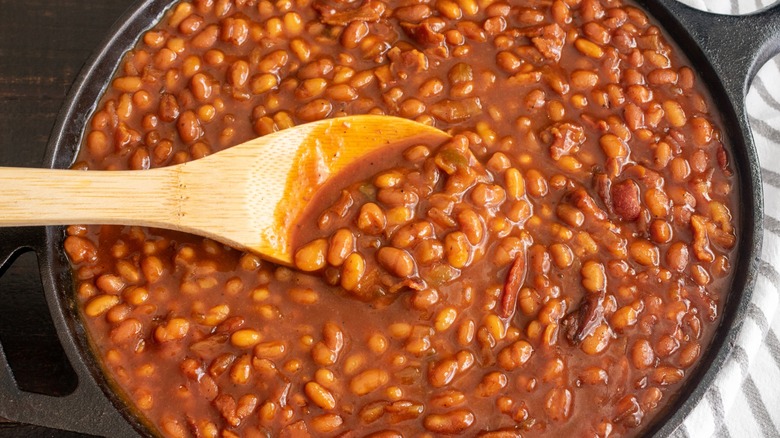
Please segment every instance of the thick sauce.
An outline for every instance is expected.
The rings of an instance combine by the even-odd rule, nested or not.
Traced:
[[[411,145],[382,167],[332,183],[311,207],[298,235],[297,270],[276,266],[201,238],[156,229],[70,226],[64,246],[72,261],[86,327],[110,377],[160,434],[173,437],[298,436],[621,436],[638,434],[673,397],[709,343],[730,281],[736,242],[734,180],[715,115],[691,68],[640,8],[613,0],[263,1],[197,0],[178,4],[128,54],[92,118],[75,169],[144,169],[192,160],[260,135],[324,117],[365,113],[393,114],[431,124],[455,134],[450,143]]]

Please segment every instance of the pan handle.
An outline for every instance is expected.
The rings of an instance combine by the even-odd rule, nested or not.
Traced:
[[[747,15],[723,15],[695,9],[676,0],[647,0],[647,8],[665,23],[670,23],[669,29],[679,35],[687,35],[701,50],[703,55],[715,71],[733,102],[743,102],[756,73],[769,59],[780,53],[780,4],[776,4]],[[697,54],[690,54],[693,58]]]
[[[62,396],[53,396],[22,391],[18,387],[2,346],[0,344],[0,417],[11,421],[94,435],[117,437],[137,437],[138,435],[107,398],[91,375],[88,366],[78,354],[76,346],[67,337],[63,315],[52,312],[53,321],[58,333],[59,340],[78,379],[78,385],[72,393]],[[20,253],[26,250],[34,250],[42,261],[45,238],[44,227],[27,227],[25,228],[0,228],[0,276],[2,276]],[[47,293],[46,298],[52,310],[52,294]],[[43,270],[45,263],[40,263]]]

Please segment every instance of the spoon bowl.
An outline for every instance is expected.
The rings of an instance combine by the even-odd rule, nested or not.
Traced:
[[[197,160],[172,166],[147,170],[115,171],[79,171],[58,169],[0,168],[0,205],[3,211],[0,226],[22,226],[84,224],[138,225],[182,231],[207,237],[239,249],[253,252],[268,260],[287,265],[292,263],[291,235],[298,216],[322,185],[341,170],[379,148],[404,141],[443,142],[449,135],[433,127],[398,117],[371,115],[362,115],[323,120],[301,125],[260,137]]]

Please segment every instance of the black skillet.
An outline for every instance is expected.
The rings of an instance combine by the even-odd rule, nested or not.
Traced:
[[[692,9],[673,0],[637,0],[665,29],[668,34],[687,55],[701,80],[707,85],[720,115],[739,180],[739,254],[734,266],[736,275],[713,342],[701,358],[701,365],[689,376],[678,397],[646,430],[647,435],[668,436],[679,426],[711,386],[733,348],[747,310],[757,274],[757,265],[762,239],[763,201],[759,163],[746,112],[745,99],[750,84],[758,69],[769,59],[780,52],[780,7],[772,7],[747,16],[727,16],[711,14]],[[49,308],[61,343],[78,378],[78,387],[70,394],[60,398],[19,391],[0,345],[0,417],[15,421],[60,429],[112,437],[152,435],[140,417],[116,394],[91,351],[73,299],[73,284],[68,262],[62,252],[63,232],[62,228],[33,228],[0,229],[0,275],[21,250],[34,250],[41,264],[40,272]],[[86,122],[124,53],[133,46],[143,31],[154,25],[169,6],[172,0],[142,0],[128,10],[84,68],[73,86],[50,137],[45,163],[45,167],[66,168],[74,161]]]

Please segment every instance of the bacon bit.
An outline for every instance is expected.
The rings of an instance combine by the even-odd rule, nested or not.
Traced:
[[[729,160],[728,153],[722,143],[720,143],[718,148],[716,152],[717,160],[719,166],[726,176],[731,176],[733,173],[729,165]]]
[[[429,64],[427,56],[423,53],[415,49],[404,51],[402,51],[396,47],[387,52],[387,54],[391,61],[390,64],[392,71],[398,73],[402,72],[408,74],[413,73],[417,73],[428,70]]]
[[[565,38],[565,34],[562,28],[558,24],[554,23],[552,24],[542,27],[541,36],[533,38],[531,38],[531,41],[541,54],[547,58],[554,61],[559,61]]]
[[[605,211],[599,207],[594,199],[588,194],[586,190],[580,188],[571,193],[571,198],[572,204],[581,210],[585,214],[593,219],[601,221],[605,220],[608,217]]]
[[[499,308],[499,316],[507,319],[512,317],[515,311],[518,296],[521,288],[524,283],[527,271],[527,267],[525,250],[523,250],[515,259],[508,272],[500,299]]]
[[[236,428],[241,422],[240,418],[237,417],[236,412],[236,407],[237,405],[235,399],[231,396],[227,394],[220,394],[213,402],[214,406],[228,424]]]
[[[478,115],[482,113],[482,105],[478,97],[473,97],[457,101],[445,99],[435,103],[430,107],[430,112],[438,119],[450,123],[458,123],[469,119],[474,116]]]
[[[707,234],[711,242],[727,250],[732,249],[736,243],[736,237],[732,231],[728,231],[718,227],[714,222],[708,221],[706,224]]]
[[[296,422],[288,425],[283,428],[280,432],[279,437],[282,438],[309,438],[312,436],[308,430],[306,424],[302,419]]]
[[[556,161],[573,151],[576,151],[578,147],[584,143],[585,139],[584,129],[581,126],[570,123],[560,123],[552,126],[544,132],[550,135],[552,139],[550,150],[551,157]]]
[[[698,215],[693,215],[690,221],[693,237],[693,245],[694,253],[698,260],[706,262],[712,262],[714,259],[714,255],[709,245],[708,226],[707,228],[708,221],[705,217]]]
[[[613,203],[611,195],[611,181],[607,175],[603,173],[594,173],[594,184],[598,195],[602,201],[605,205],[607,210],[610,214],[614,213],[613,207]]]
[[[589,114],[584,113],[580,115],[580,119],[586,123],[590,128],[598,131],[604,133],[608,132],[609,126],[606,121],[600,119],[596,119]],[[605,108],[610,107],[608,102]]]
[[[445,39],[444,35],[438,32],[432,28],[430,23],[425,22],[419,24],[401,23],[401,26],[410,37],[422,45],[432,47],[443,45]]]
[[[377,79],[379,83],[381,90],[385,90],[392,86],[397,85],[397,78],[394,76],[390,65],[384,65],[374,69],[374,75]]]
[[[228,333],[224,332],[222,333],[217,333],[195,343],[190,346],[190,350],[203,359],[216,355],[219,349],[227,342],[230,337]]]
[[[345,26],[354,21],[378,22],[386,10],[386,6],[383,2],[375,0],[366,0],[358,7],[354,9],[338,10],[334,7],[324,2],[315,2],[312,7],[319,12],[323,23],[335,26]]]
[[[425,289],[426,285],[424,281],[417,279],[407,278],[391,286],[388,291],[389,293],[394,294],[405,289],[408,289],[416,291],[421,291]]]
[[[563,319],[562,323],[566,337],[572,345],[577,345],[593,332],[601,323],[604,310],[602,304],[604,297],[604,292],[597,294],[592,294],[586,295],[580,303],[579,308],[572,311]]]

